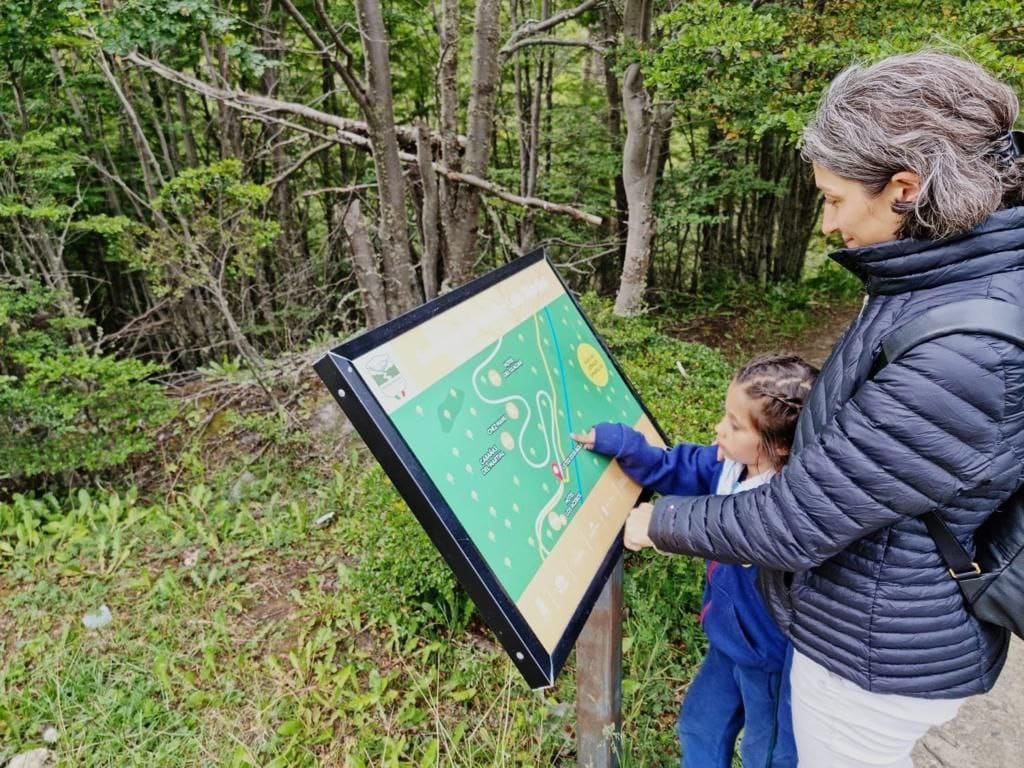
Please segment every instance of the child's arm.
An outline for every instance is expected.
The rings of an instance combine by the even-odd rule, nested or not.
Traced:
[[[683,443],[667,450],[649,445],[643,435],[624,424],[612,423],[600,423],[587,435],[573,435],[574,439],[595,452],[616,458],[624,472],[637,483],[663,494],[692,495],[702,495],[712,492],[711,483],[717,464],[717,447]]]

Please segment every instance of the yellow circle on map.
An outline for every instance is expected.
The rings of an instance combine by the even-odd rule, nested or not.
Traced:
[[[609,372],[602,356],[591,344],[582,343],[577,346],[577,356],[584,374],[592,383],[599,387],[604,387],[609,382]]]
[[[509,419],[518,419],[519,415],[519,410],[513,402],[510,401],[505,404],[505,411]]]
[[[502,378],[499,372],[493,369],[491,369],[487,374],[488,379],[492,385],[496,387],[501,385],[502,381]]]
[[[501,443],[506,450],[510,451],[514,449],[515,445],[515,441],[511,434],[507,432],[501,432],[500,439]]]

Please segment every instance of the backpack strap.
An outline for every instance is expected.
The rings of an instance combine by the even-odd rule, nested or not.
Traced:
[[[1024,348],[1024,308],[995,299],[972,299],[947,304],[928,310],[889,334],[883,341],[870,369],[869,378],[873,378],[886,365],[920,344],[944,336],[966,333],[975,333],[1004,339]],[[949,570],[951,577],[958,581],[981,576],[981,570],[939,516],[929,511],[921,517]]]
[[[965,333],[974,333],[998,337],[1024,347],[1024,308],[996,299],[971,299],[943,305],[926,311],[886,336],[875,358],[868,377],[872,378],[886,365],[919,344],[944,336]]]

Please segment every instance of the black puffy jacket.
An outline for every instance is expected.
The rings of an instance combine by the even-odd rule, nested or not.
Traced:
[[[866,690],[930,698],[957,698],[989,690],[1005,661],[1008,633],[978,622],[966,609],[919,515],[936,509],[967,549],[974,552],[973,531],[1024,482],[1024,349],[985,335],[958,334],[923,343],[867,381],[868,369],[885,335],[931,307],[963,299],[988,297],[1024,305],[1024,207],[998,211],[969,234],[943,241],[904,240],[836,252],[832,257],[863,279],[869,296],[860,314],[835,347],[814,387],[820,390],[800,418],[796,448],[786,468],[764,487],[733,496],[664,497],[656,503],[649,534],[659,549],[733,562],[754,563],[779,573],[766,575],[761,587],[774,617],[802,653]]]

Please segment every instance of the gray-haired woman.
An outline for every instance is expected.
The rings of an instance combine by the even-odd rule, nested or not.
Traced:
[[[862,312],[831,352],[798,427],[797,445],[785,470],[757,490],[731,496],[667,497],[635,509],[626,526],[627,547],[650,547],[730,562],[753,563],[775,572],[760,585],[774,616],[793,642],[792,689],[794,727],[801,764],[813,768],[909,766],[913,745],[929,727],[953,718],[963,698],[990,690],[1005,660],[1009,634],[970,615],[920,516],[934,510],[971,553],[975,530],[1012,494],[1024,492],[1024,349],[984,334],[959,333],[922,343],[869,378],[869,369],[882,338],[931,307],[970,298],[990,298],[1024,304],[1024,137],[1012,129],[1019,110],[1015,93],[972,62],[929,50],[848,69],[833,80],[804,136],[804,151],[825,199],[824,232],[841,234],[846,247],[831,256],[864,280],[868,296]]]

